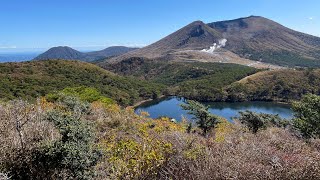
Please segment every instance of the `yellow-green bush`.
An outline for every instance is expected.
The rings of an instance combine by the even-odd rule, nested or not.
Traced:
[[[47,95],[46,96],[47,100],[51,102],[55,102],[56,101],[64,96],[73,96],[78,98],[82,101],[88,102],[90,103],[95,102],[97,101],[105,104],[106,105],[115,104],[115,101],[110,98],[103,96],[97,89],[89,87],[81,86],[80,87],[70,88],[66,88],[56,93],[50,93]]]
[[[137,178],[145,174],[151,173],[155,173],[157,168],[163,164],[172,152],[172,145],[169,143],[147,137],[142,139],[136,140],[130,138],[120,139],[111,138],[109,141],[105,141],[100,144],[100,148],[104,150],[106,160],[109,164],[110,168],[112,172],[111,173],[114,178],[124,178],[126,179]]]

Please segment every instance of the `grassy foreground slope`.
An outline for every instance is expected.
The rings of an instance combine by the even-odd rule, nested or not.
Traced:
[[[287,69],[287,70],[266,71],[257,73],[251,76],[245,78],[238,82],[234,83],[229,87],[225,90],[227,91],[229,100],[234,101],[262,100],[273,100],[284,101],[300,99],[304,94],[311,93],[316,94],[320,94],[320,69],[294,70]]]
[[[122,105],[129,105],[139,100],[157,97],[161,92],[163,86],[130,78],[121,77],[92,64],[76,61],[50,60],[46,61],[36,61],[17,63],[6,63],[0,64],[0,99],[8,100],[20,97],[26,99],[31,99],[42,96],[54,91],[61,90],[67,87],[73,87],[84,86],[93,87],[99,90],[102,94],[115,100]]]

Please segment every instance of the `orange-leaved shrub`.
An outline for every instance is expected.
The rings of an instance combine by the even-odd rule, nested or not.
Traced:
[[[172,133],[166,134],[165,139],[172,143],[176,153],[168,159],[168,161],[158,170],[157,179],[320,179],[320,156],[319,141],[313,141],[308,143],[294,136],[287,130],[273,127],[260,131],[255,134],[243,131],[239,126],[224,134],[223,139],[219,135],[216,139],[212,137],[205,140],[197,135],[190,135],[182,133]]]
[[[3,148],[0,149],[0,171],[10,176],[15,173],[12,167],[24,167],[26,171],[30,173],[29,179],[42,179],[68,178],[83,179],[87,178],[98,179],[320,179],[320,139],[314,139],[306,140],[296,136],[292,129],[280,127],[267,126],[261,129],[254,134],[239,124],[233,124],[219,117],[219,122],[204,137],[202,129],[188,125],[188,121],[178,122],[171,122],[169,118],[163,117],[156,119],[149,118],[147,113],[135,114],[133,108],[123,108],[115,104],[107,104],[97,101],[90,103],[84,102],[77,105],[78,101],[68,98],[68,102],[48,102],[44,99],[40,100],[33,104],[22,101],[14,101],[0,104],[0,142]],[[48,151],[39,151],[39,147],[53,150],[64,152],[61,159],[55,158],[59,168],[52,168],[52,171],[39,171],[45,167],[37,169],[33,166],[28,165],[34,157],[31,152],[46,152],[50,155],[40,157],[56,157],[57,153]],[[48,122],[48,112],[59,111],[52,115]],[[82,163],[80,170],[73,163]],[[68,138],[68,134],[74,135],[79,138]],[[64,121],[62,117],[67,117],[68,121]],[[71,148],[59,146],[63,144]],[[82,156],[86,153],[91,153],[87,156]],[[79,151],[72,151],[80,147]],[[83,157],[85,161],[81,161]]]

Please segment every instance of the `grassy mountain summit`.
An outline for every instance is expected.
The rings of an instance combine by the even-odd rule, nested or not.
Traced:
[[[0,99],[5,99],[5,100],[18,98],[31,99],[48,94],[48,93],[61,90],[67,87],[75,87],[82,86],[93,87],[99,90],[104,95],[114,100],[123,105],[130,105],[137,101],[155,97],[161,93],[163,86],[156,84],[146,82],[135,79],[123,77],[110,72],[92,64],[78,61],[50,60],[44,61],[36,61],[17,63],[6,63],[0,64]]]

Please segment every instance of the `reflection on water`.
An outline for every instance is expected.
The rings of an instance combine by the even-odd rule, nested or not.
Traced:
[[[288,119],[292,119],[292,111],[289,105],[275,103],[273,102],[238,102],[234,103],[222,102],[215,102],[211,103],[204,103],[210,107],[209,111],[214,114],[221,116],[232,122],[232,117],[238,116],[238,112],[248,110],[261,113],[275,114],[279,114],[280,117]],[[179,106],[185,102],[184,98],[174,97],[167,97],[165,98],[156,100],[145,103],[135,109],[136,113],[143,111],[147,111],[152,118],[156,118],[160,116],[166,116],[180,120],[182,116],[186,117],[191,120],[191,116],[187,114],[188,113]]]

